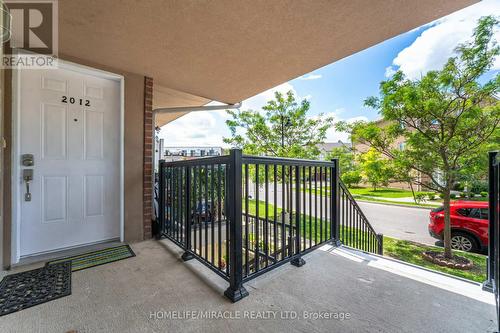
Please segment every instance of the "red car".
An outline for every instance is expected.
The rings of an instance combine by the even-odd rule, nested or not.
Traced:
[[[453,249],[471,252],[476,252],[484,250],[488,245],[488,202],[468,201],[455,201],[450,203],[451,233],[451,245]],[[442,206],[434,209],[430,213],[430,221],[428,227],[429,232],[432,237],[442,240],[444,229],[444,209]]]

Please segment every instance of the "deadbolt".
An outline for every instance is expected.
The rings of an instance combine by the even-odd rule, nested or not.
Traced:
[[[22,165],[25,166],[29,167],[34,165],[34,155],[32,154],[23,154],[22,157]]]

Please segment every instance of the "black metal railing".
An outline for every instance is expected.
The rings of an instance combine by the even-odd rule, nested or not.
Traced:
[[[497,311],[497,331],[500,331],[500,155],[498,151],[489,152],[489,207],[488,218],[489,219],[488,246],[487,279],[483,284],[483,288],[494,292],[495,296]]]
[[[357,203],[347,188],[340,180],[340,203],[341,221],[339,229],[340,239],[343,245],[347,246],[367,252],[376,253],[383,256],[383,235],[379,233],[377,234]]]
[[[241,150],[232,150],[230,155],[171,162],[160,161],[158,212],[157,236],[167,237],[185,250],[183,260],[196,258],[231,284],[224,294],[234,302],[248,295],[243,283],[287,262],[299,267],[304,264],[303,255],[328,242],[338,243],[343,239],[346,245],[366,251],[381,253],[382,237],[376,234],[346,189],[340,182],[338,174],[338,161],[319,161],[264,157],[242,155]]]

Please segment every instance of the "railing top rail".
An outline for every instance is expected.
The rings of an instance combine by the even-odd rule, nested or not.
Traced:
[[[279,157],[261,156],[247,155],[243,155],[242,162],[248,164],[277,164],[282,165],[305,166],[313,166],[330,167],[334,167],[334,162],[330,161],[323,161],[304,159],[287,158]]]
[[[185,160],[173,161],[169,162],[165,161],[164,164],[167,167],[172,167],[195,166],[200,166],[218,164],[226,164],[230,162],[229,155],[221,155],[223,156],[218,156],[202,157],[193,159]]]

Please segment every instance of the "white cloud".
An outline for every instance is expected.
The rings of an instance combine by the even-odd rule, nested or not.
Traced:
[[[314,80],[322,78],[322,75],[320,74],[309,74],[299,77],[299,80]]]
[[[440,69],[444,64],[448,58],[452,56],[455,48],[458,44],[468,40],[471,36],[479,18],[483,16],[500,13],[500,1],[496,0],[486,0],[445,17],[431,24],[431,27],[426,30],[409,46],[401,51],[393,61],[393,66],[386,67],[386,77],[392,75],[396,68],[400,69],[410,78],[414,79],[419,78],[428,71]],[[500,69],[500,58],[497,58],[493,69]],[[500,42],[500,31],[496,31],[494,38]]]
[[[386,66],[385,72],[385,76],[386,78],[390,78],[392,76],[396,73],[396,71],[393,66],[388,66],[387,68]]]
[[[159,137],[165,139],[165,147],[172,146],[220,146],[222,142],[222,137],[227,134],[227,130],[225,128],[224,119],[218,116],[218,112],[197,111],[189,113],[162,127],[160,132]]]

